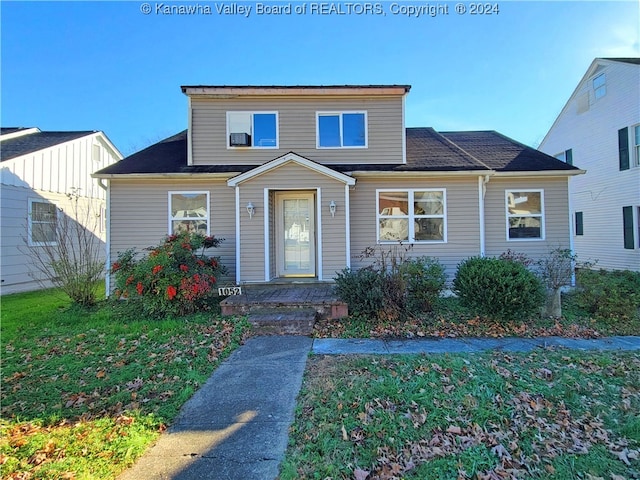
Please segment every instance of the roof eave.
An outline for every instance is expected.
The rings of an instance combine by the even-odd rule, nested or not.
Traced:
[[[165,173],[129,173],[107,174],[103,174],[95,173],[91,175],[92,178],[101,179],[120,179],[135,178],[160,179],[175,178],[180,179],[192,177],[221,179],[224,180],[242,173],[240,172],[169,172]]]
[[[505,177],[555,177],[574,176],[584,174],[586,173],[586,170],[578,169],[573,169],[569,170],[557,170],[535,171],[496,171],[494,176]]]
[[[239,96],[307,96],[311,95],[316,96],[334,96],[338,95],[359,96],[384,95],[404,95],[409,92],[411,85],[364,85],[360,86],[356,85],[330,86],[293,86],[289,87],[283,86],[206,86],[181,86],[182,92],[188,96],[209,97],[215,98],[216,97],[225,98]]]
[[[421,171],[371,171],[355,170],[353,171],[345,172],[352,176],[365,177],[380,177],[384,176],[403,177],[435,177],[458,176],[471,176],[475,177],[481,175],[491,175],[496,172],[493,170],[449,170],[429,171],[425,170]]]

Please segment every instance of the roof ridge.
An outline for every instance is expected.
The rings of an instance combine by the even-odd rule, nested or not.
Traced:
[[[478,163],[483,166],[489,170],[494,170],[485,163],[463,148],[449,139],[444,135],[434,130],[435,133],[449,143],[462,152],[470,157]]]

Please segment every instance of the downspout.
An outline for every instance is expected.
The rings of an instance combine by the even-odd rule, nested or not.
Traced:
[[[240,207],[240,194],[239,185],[235,185],[235,201],[236,233],[235,245],[236,249],[236,285],[240,285],[240,223],[241,219],[239,205]]]
[[[106,218],[105,250],[105,295],[108,299],[110,295],[110,274],[109,272],[111,263],[110,256],[110,235],[111,231],[110,224],[110,186],[109,182],[103,183],[104,179],[100,178],[98,182],[99,187],[105,190],[106,194],[106,199],[105,201],[106,205],[105,212]]]
[[[574,287],[576,286],[576,277],[575,273],[576,265],[575,255],[574,240],[575,225],[574,224],[574,217],[572,201],[571,188],[570,182],[572,177],[567,176],[567,181],[568,210],[569,220],[569,247],[572,257],[573,255],[571,274],[571,286]]]
[[[489,181],[491,175],[487,175],[478,177],[479,212],[479,224],[480,246],[480,256],[483,257],[486,255],[485,224],[485,205],[486,185]]]

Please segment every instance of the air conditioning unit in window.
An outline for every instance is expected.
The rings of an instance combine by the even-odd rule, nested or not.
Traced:
[[[230,133],[230,146],[251,146],[251,136],[247,133]]]

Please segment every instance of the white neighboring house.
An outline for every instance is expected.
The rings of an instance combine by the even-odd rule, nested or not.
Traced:
[[[63,213],[72,216],[73,204],[67,194],[74,193],[79,196],[78,204],[86,213],[89,204],[92,212],[91,225],[86,225],[104,244],[106,239],[106,217],[105,213],[106,193],[91,176],[93,172],[108,166],[123,158],[122,154],[101,131],[49,132],[41,131],[37,128],[3,128],[0,132],[0,221],[1,243],[0,293],[5,294],[38,289],[41,284],[33,277],[39,274],[28,251],[55,241],[55,224]]]
[[[579,261],[597,261],[595,268],[640,271],[640,58],[595,58],[540,145],[540,150],[587,171],[585,175],[573,177],[570,181],[570,192],[574,245]]]

